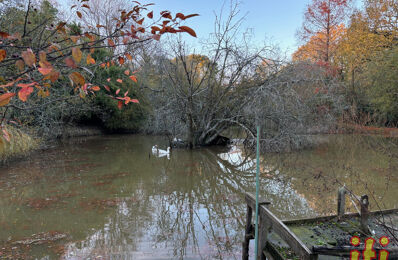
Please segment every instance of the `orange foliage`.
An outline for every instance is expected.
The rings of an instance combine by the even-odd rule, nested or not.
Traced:
[[[325,57],[326,46],[327,42],[326,35],[325,33],[320,32],[315,35],[311,37],[309,41],[305,44],[301,46],[293,53],[292,57],[293,61],[306,61],[317,62],[321,60]],[[329,55],[333,57],[340,41],[346,30],[344,24],[340,24],[340,25],[330,30]]]

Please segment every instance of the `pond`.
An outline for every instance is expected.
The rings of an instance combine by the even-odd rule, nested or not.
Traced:
[[[58,144],[53,148],[37,152],[30,157],[0,168],[0,258],[64,259],[241,259],[241,245],[245,215],[244,192],[255,190],[255,165],[251,155],[234,146],[228,149],[220,147],[205,148],[192,151],[177,149],[172,150],[170,156],[156,157],[151,152],[151,148],[155,143],[164,149],[167,141],[161,137],[134,135],[120,135],[74,139]],[[322,137],[330,141],[313,149],[283,154],[266,154],[262,156],[261,171],[261,192],[271,203],[271,209],[281,219],[293,219],[334,213],[337,207],[336,197],[338,186],[345,184],[356,194],[370,194],[372,209],[398,207],[398,140],[378,137],[352,135]],[[356,211],[351,202],[347,201],[351,211]]]

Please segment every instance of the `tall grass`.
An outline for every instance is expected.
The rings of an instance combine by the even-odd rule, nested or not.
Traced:
[[[0,163],[3,163],[13,158],[26,155],[34,149],[38,148],[39,144],[39,140],[33,137],[14,127],[8,125],[4,126],[10,137],[10,141],[8,141],[0,134]]]

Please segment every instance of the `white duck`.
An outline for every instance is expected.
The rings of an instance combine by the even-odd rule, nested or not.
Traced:
[[[165,150],[159,149],[157,145],[156,145],[152,147],[152,154],[156,156],[157,157],[161,158],[162,157],[167,156],[168,159],[170,159],[170,150],[171,148],[169,147]]]
[[[157,145],[154,145],[152,148],[152,152],[153,154],[157,154],[159,149],[158,149]]]
[[[162,156],[170,154],[170,149],[172,148],[168,147],[167,150],[158,149],[158,152],[159,156]]]

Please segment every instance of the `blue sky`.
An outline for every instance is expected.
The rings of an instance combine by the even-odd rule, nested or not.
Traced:
[[[254,36],[253,42],[258,45],[263,44],[265,39],[270,43],[278,45],[282,51],[287,51],[288,54],[292,54],[300,44],[297,40],[296,36],[296,32],[302,25],[304,9],[312,0],[238,0],[240,4],[240,13],[242,16],[246,14],[245,21],[242,26],[244,28],[249,28],[253,30]],[[208,38],[209,33],[213,32],[215,17],[214,12],[219,13],[224,4],[226,14],[228,12],[230,0],[139,0],[142,4],[149,3],[154,3],[155,5],[150,7],[158,16],[160,11],[165,10],[170,10],[174,16],[178,11],[186,14],[198,13],[201,16],[188,19],[186,24],[195,30],[198,36],[197,40],[187,34],[183,37],[193,46],[199,46],[199,40]],[[362,0],[353,0],[358,8],[361,4]],[[58,0],[64,7],[69,0]]]
[[[297,29],[301,26],[302,22],[304,9],[311,0],[241,0],[240,5],[241,15],[247,14],[243,27],[253,29],[255,37],[254,40],[257,44],[263,43],[266,38],[279,45],[282,50],[287,50],[290,54],[296,49],[298,43],[295,36]],[[186,23],[195,30],[199,38],[207,38],[208,34],[213,31],[214,19],[214,12],[219,13],[224,2],[223,0],[154,0],[155,5],[154,10],[170,10],[174,15],[177,11],[186,14],[197,13],[201,16],[192,18]],[[229,0],[225,4],[225,8],[229,8]],[[193,43],[198,40],[186,38]]]
[[[258,44],[263,44],[265,38],[270,39],[273,44],[278,44],[282,51],[287,51],[288,54],[292,54],[300,44],[296,37],[296,32],[302,25],[304,11],[311,0],[240,0],[241,15],[247,14],[243,27],[253,29],[255,37],[254,41]],[[224,3],[227,8],[231,0],[157,0],[147,1],[142,0],[141,3],[155,3],[154,10],[170,10],[174,15],[177,11],[186,14],[197,13],[201,16],[192,18],[186,23],[195,30],[199,38],[207,38],[209,34],[213,31],[214,19],[214,12],[219,13]],[[183,37],[193,44],[198,43],[198,39],[190,39],[190,37]],[[362,2],[361,0],[353,0],[355,6],[360,7]]]

